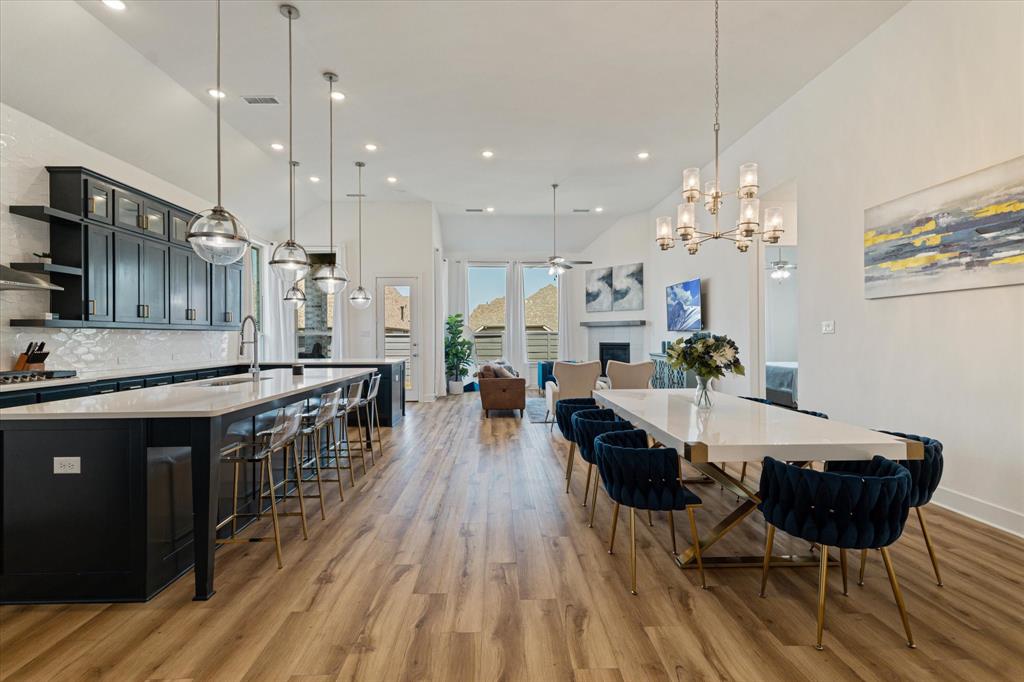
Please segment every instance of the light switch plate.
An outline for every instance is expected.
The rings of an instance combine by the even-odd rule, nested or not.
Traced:
[[[81,468],[80,457],[53,457],[53,474],[81,474]]]
[[[827,320],[821,322],[821,334],[835,334],[835,320]]]

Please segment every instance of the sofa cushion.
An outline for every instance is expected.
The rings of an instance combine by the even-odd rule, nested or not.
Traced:
[[[500,378],[515,378],[516,374],[508,368],[502,365],[495,365],[493,369],[495,377]]]
[[[480,379],[495,378],[495,368],[489,364],[485,364],[480,367],[475,376]]]

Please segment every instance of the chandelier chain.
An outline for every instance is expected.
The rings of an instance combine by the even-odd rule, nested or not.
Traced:
[[[714,7],[715,11],[714,16],[714,79],[715,95],[714,102],[715,106],[714,115],[714,130],[719,131],[719,93],[720,89],[719,80],[719,2],[716,0]]]

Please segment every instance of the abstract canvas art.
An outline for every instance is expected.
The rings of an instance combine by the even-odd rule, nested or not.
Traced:
[[[865,297],[869,299],[1024,283],[1024,156],[865,210],[864,257]]]
[[[698,331],[702,329],[700,278],[669,285],[666,289],[667,323],[668,331]]]
[[[635,263],[626,265],[615,266],[613,270],[612,285],[613,290],[612,295],[613,300],[612,311],[632,311],[643,310],[644,306],[643,285],[643,263]]]
[[[585,294],[586,298],[586,312],[608,312],[612,310],[612,267],[596,268],[587,270],[585,274],[586,286]]]

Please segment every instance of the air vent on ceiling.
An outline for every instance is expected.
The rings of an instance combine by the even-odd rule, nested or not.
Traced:
[[[351,193],[347,193],[345,196],[349,198],[354,198],[363,197],[367,196],[365,194]]]
[[[589,213],[591,209],[583,208],[576,208],[571,212],[576,213]]]
[[[468,208],[464,211],[471,213],[477,213],[484,212],[484,210],[480,208]]]
[[[243,96],[243,100],[248,104],[253,105],[275,105],[280,104],[279,100],[274,96],[268,95],[256,95],[252,96]]]

